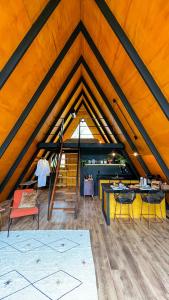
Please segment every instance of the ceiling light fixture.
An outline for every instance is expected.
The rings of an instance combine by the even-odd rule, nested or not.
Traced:
[[[139,154],[137,152],[134,152],[133,154],[136,158]]]

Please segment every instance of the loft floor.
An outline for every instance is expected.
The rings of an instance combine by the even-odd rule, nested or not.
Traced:
[[[46,218],[47,212],[47,191],[41,191],[40,200],[41,198],[40,229],[89,229],[91,234],[92,249],[95,263],[99,300],[114,300],[118,299],[123,300],[136,299],[143,300],[157,300],[169,299],[169,223],[167,222],[163,225],[154,223],[149,231],[145,222],[137,222],[134,229],[131,225],[122,223],[118,224],[113,223],[109,226],[106,225],[102,216],[99,199],[91,200],[91,198],[81,199],[80,212],[78,219],[74,220],[72,215],[57,211],[53,212],[52,220],[48,223]],[[16,230],[35,229],[37,224],[33,221],[31,217],[27,217],[14,222],[11,229]],[[7,226],[7,214],[4,218],[4,225],[1,230],[6,230]]]

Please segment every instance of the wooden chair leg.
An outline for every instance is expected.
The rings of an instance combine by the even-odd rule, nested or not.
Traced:
[[[1,232],[2,224],[2,214],[0,212],[0,230]]]
[[[9,237],[9,235],[10,227],[12,223],[12,219],[9,218],[8,225],[8,232],[7,237]]]
[[[37,218],[38,216],[38,231],[39,229],[39,212]]]

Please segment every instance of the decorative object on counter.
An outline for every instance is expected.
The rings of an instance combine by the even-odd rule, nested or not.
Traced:
[[[96,160],[94,159],[92,159],[92,164],[95,164],[96,162]]]

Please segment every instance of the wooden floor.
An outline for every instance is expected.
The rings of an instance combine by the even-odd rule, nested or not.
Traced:
[[[61,212],[54,211],[52,220],[48,223],[46,218],[47,214],[47,191],[41,191],[40,200],[41,198],[40,229],[89,229],[91,234],[92,249],[95,263],[99,300],[113,300],[118,299],[122,300],[129,299],[142,299],[146,300],[153,299],[161,300],[165,299],[169,299],[169,223],[159,224],[153,224],[149,231],[147,227],[147,223],[143,222],[137,222],[134,229],[131,225],[122,223],[118,224],[112,223],[109,227],[105,224],[100,207],[100,201],[96,199],[92,200],[88,198],[81,200],[79,219],[74,220],[72,215]],[[36,229],[36,222],[30,217],[28,217],[14,222],[12,226],[12,230]],[[6,231],[7,225],[7,216],[4,216],[4,225],[2,229]]]

